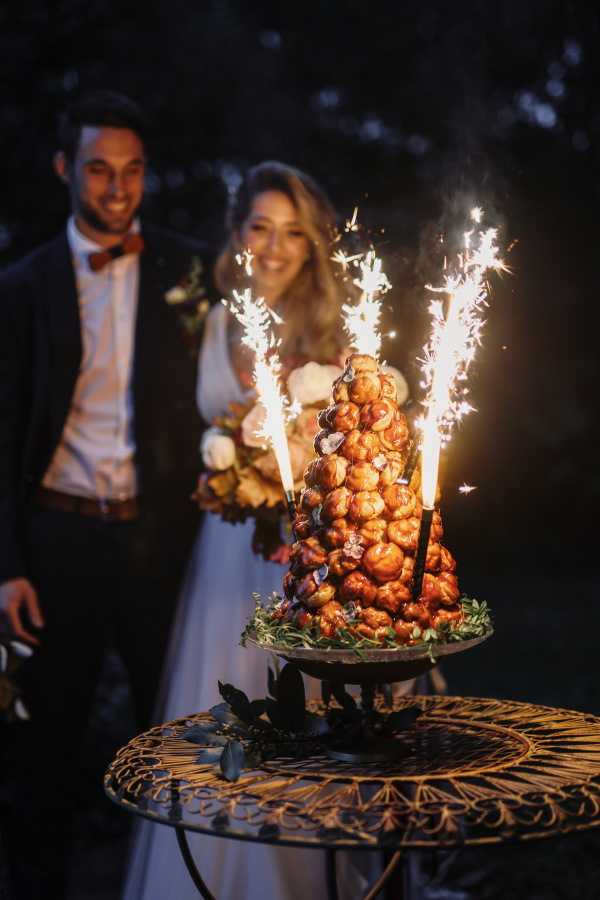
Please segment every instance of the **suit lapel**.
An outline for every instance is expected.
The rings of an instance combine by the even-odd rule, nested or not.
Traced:
[[[75,276],[66,231],[51,244],[44,266],[38,269],[39,296],[44,297],[50,345],[50,402],[54,435],[57,439],[62,430],[70,405],[81,362],[82,350],[81,328]]]

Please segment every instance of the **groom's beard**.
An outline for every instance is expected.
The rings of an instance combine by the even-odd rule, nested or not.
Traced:
[[[134,218],[137,212],[137,208],[128,216],[112,224],[104,219],[96,210],[81,200],[79,200],[77,213],[91,227],[97,231],[105,234],[124,235],[128,233],[131,227]]]

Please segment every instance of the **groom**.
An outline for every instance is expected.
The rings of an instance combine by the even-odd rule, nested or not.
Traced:
[[[8,853],[14,865],[18,898],[60,898],[64,892],[64,867],[70,817],[75,808],[80,747],[107,645],[117,648],[127,669],[139,729],[150,724],[180,579],[198,522],[190,499],[198,462],[199,423],[195,405],[195,363],[186,343],[180,308],[166,301],[166,294],[189,273],[194,259],[204,257],[204,248],[140,221],[146,159],[144,119],[137,105],[122,95],[100,92],[80,100],[64,115],[54,169],[69,191],[71,215],[61,234],[0,275],[0,609],[13,633],[37,648],[22,670],[21,688],[32,721],[14,726],[12,750],[14,801],[7,833],[14,839]],[[198,332],[206,304],[200,287],[187,306],[187,324]]]

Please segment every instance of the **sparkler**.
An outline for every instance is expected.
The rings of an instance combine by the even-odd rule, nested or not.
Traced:
[[[429,309],[432,319],[432,332],[425,349],[423,364],[424,381],[422,386],[426,389],[425,416],[421,424],[421,484],[423,511],[414,571],[413,598],[417,599],[421,592],[425,559],[434,507],[441,447],[449,441],[454,425],[474,409],[468,401],[467,374],[481,340],[484,310],[487,306],[488,291],[486,277],[488,270],[504,271],[508,269],[499,257],[496,243],[497,229],[481,231],[475,227],[481,222],[482,211],[477,207],[470,215],[475,226],[464,234],[464,249],[458,256],[458,267],[455,272],[445,273],[441,287],[426,286],[430,291],[447,295],[446,312],[443,302],[436,298],[431,301]]]
[[[258,397],[265,411],[265,419],[258,435],[265,438],[271,445],[277,461],[289,515],[292,520],[295,516],[295,505],[293,479],[286,433],[286,424],[298,413],[298,409],[282,394],[280,382],[281,363],[277,352],[280,342],[273,333],[272,324],[282,324],[282,319],[267,306],[263,298],[253,299],[251,288],[247,288],[242,293],[234,290],[232,300],[221,300],[227,309],[234,315],[243,328],[242,343],[254,353],[253,378]],[[252,259],[244,256],[241,262],[248,271]]]
[[[399,483],[409,485],[412,479],[413,474],[417,464],[418,457],[420,450],[420,445],[418,440],[415,436],[401,476],[399,479]]]
[[[339,250],[333,258],[346,268],[351,261],[360,268],[360,277],[354,279],[353,283],[361,290],[360,300],[355,304],[343,304],[342,309],[344,316],[344,327],[350,338],[351,347],[358,353],[370,355],[378,359],[381,346],[381,336],[379,332],[379,322],[381,314],[381,298],[391,288],[391,284],[382,269],[382,264],[374,250],[369,250],[363,257],[362,253],[357,257],[347,257]]]
[[[378,359],[381,345],[381,337],[379,331],[379,322],[381,314],[381,297],[392,287],[381,267],[381,261],[372,248],[366,253],[361,252],[350,255],[338,247],[331,258],[340,265],[345,274],[351,266],[360,270],[360,277],[354,278],[353,282],[361,291],[360,300],[356,304],[348,303],[342,306],[344,328],[350,338],[350,345],[355,352],[372,356]],[[344,231],[348,233],[357,233],[361,229],[358,220],[358,207],[354,207],[352,218],[346,221]]]

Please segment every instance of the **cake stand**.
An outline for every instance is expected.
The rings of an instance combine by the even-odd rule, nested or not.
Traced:
[[[467,650],[483,642],[494,632],[490,629],[482,635],[467,640],[394,649],[317,649],[305,647],[290,648],[261,642],[252,633],[246,637],[246,642],[266,651],[273,653],[295,666],[305,674],[337,686],[358,685],[361,690],[360,708],[354,711],[353,720],[339,740],[331,743],[327,750],[327,755],[341,761],[355,763],[382,762],[398,759],[405,754],[406,743],[397,739],[400,733],[414,724],[419,715],[417,708],[407,709],[404,714],[391,720],[382,715],[375,705],[376,685],[410,680],[431,670],[440,658]]]

